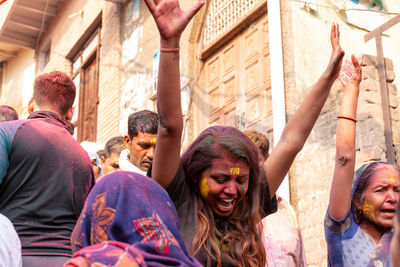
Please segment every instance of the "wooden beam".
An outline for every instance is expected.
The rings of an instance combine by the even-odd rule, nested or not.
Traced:
[[[29,49],[34,49],[34,43],[29,43],[25,41],[18,40],[4,35],[3,34],[0,38],[0,41],[3,42],[14,45],[18,47]]]
[[[56,6],[49,4],[47,6],[47,10],[46,7],[46,3],[40,2],[36,0],[19,0],[14,3],[19,7],[30,11],[43,14],[50,16],[55,16],[57,11],[57,6]]]
[[[9,28],[8,28],[4,31],[3,35],[14,39],[24,41],[22,42],[32,43],[36,43],[36,38],[38,37],[29,35],[14,31]]]
[[[29,18],[13,14],[10,18],[9,21],[11,23],[18,24],[19,26],[27,28],[33,30],[40,31],[41,27],[41,21],[36,20]]]
[[[386,146],[387,160],[389,163],[396,164],[396,157],[393,143],[392,126],[390,112],[390,108],[388,98],[388,94],[386,76],[386,70],[382,40],[382,33],[400,22],[400,14],[387,22],[383,24],[364,36],[365,43],[375,37],[376,43],[377,57],[378,65],[378,69],[380,89],[383,117],[385,142]]]
[[[384,126],[384,132],[385,140],[387,151],[387,162],[394,164],[396,163],[395,157],[395,153],[393,145],[392,125],[391,120],[389,103],[388,98],[388,94],[386,78],[386,70],[383,52],[382,37],[379,33],[379,35],[375,36],[376,42],[376,46],[377,52],[379,81],[382,106]]]
[[[17,53],[12,51],[13,52],[2,50],[0,48],[0,57],[13,57],[17,55]]]
[[[370,40],[376,36],[382,34],[382,33],[390,28],[400,22],[400,15],[397,15],[397,16],[391,19],[377,28],[365,35],[364,38],[365,42],[369,41]]]

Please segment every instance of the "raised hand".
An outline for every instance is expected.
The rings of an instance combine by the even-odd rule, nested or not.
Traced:
[[[331,38],[332,52],[330,60],[328,67],[329,74],[336,78],[338,77],[341,68],[342,62],[343,57],[345,53],[342,49],[340,45],[340,35],[339,26],[337,23],[333,23],[331,29]]]
[[[339,75],[339,78],[343,86],[347,86],[346,85],[351,83],[355,83],[359,84],[361,82],[362,74],[361,65],[363,62],[364,57],[362,56],[356,58],[353,54],[351,60],[352,61],[346,60],[345,63],[342,68]]]
[[[174,39],[179,40],[181,34],[184,30],[192,18],[199,10],[205,2],[201,1],[197,3],[189,10],[185,12],[181,10],[178,0],[144,0],[150,11],[155,21],[160,34],[161,39],[168,40]]]

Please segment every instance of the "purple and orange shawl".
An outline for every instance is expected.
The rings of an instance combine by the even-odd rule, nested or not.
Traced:
[[[88,197],[83,210],[71,237],[72,251],[77,253],[73,256],[84,256],[92,262],[96,262],[113,266],[120,261],[121,257],[125,259],[135,259],[134,263],[140,266],[201,266],[195,258],[189,256],[179,231],[179,223],[176,211],[173,204],[165,190],[150,178],[136,173],[119,171],[105,176],[95,185]],[[100,254],[95,251],[102,251]]]

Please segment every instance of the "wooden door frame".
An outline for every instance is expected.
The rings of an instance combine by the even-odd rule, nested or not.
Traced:
[[[195,23],[196,27],[191,32],[198,36],[194,38],[196,42],[194,45],[194,51],[199,50],[199,54],[193,53],[193,62],[199,61],[198,71],[196,71],[192,90],[197,92],[192,94],[194,106],[193,109],[193,116],[194,136],[196,136],[203,130],[205,125],[207,125],[204,120],[209,118],[205,118],[201,114],[205,112],[209,113],[208,107],[205,106],[203,100],[207,95],[207,91],[205,87],[206,83],[204,79],[205,63],[230,41],[242,32],[252,23],[264,15],[268,15],[267,8],[267,1],[262,1],[248,13],[245,17],[241,19],[228,31],[220,36],[210,45],[206,47],[201,47],[203,31],[205,29],[206,15],[203,15],[202,21]],[[207,7],[204,12],[208,12],[208,6],[211,2],[207,2]]]
[[[95,86],[97,93],[96,108],[95,115],[96,119],[98,111],[97,107],[99,103],[98,91],[99,79],[99,56],[98,49],[95,49],[87,58],[87,59],[82,65],[79,72],[80,78],[79,94],[78,125],[78,131],[77,136],[78,142],[84,141],[83,138],[83,131],[82,131],[84,123],[84,113],[82,112],[85,105],[88,101],[85,98],[85,91],[87,87],[83,84],[86,79],[85,75],[85,71],[92,63],[96,64],[95,69],[96,67],[96,77]],[[96,132],[97,130],[97,120],[95,124],[96,126]]]
[[[97,100],[97,106],[99,103],[99,99],[98,95],[99,87],[100,58],[101,39],[101,23],[98,23],[98,27],[90,34],[86,32],[85,36],[81,37],[78,43],[80,47],[78,50],[75,46],[73,49],[79,56],[81,64],[76,70],[77,71],[73,72],[73,68],[74,60],[72,59],[77,59],[79,57],[70,57],[71,67],[71,76],[74,80],[78,74],[80,77],[79,92],[78,101],[79,101],[78,105],[77,138],[78,142],[83,142],[82,138],[83,120],[84,114],[82,113],[83,107],[86,101],[83,98],[83,92],[84,88],[83,85],[84,75],[84,71],[95,59],[96,69],[96,76]],[[85,50],[84,43],[89,43],[96,34],[98,39],[96,47],[90,52],[86,59],[83,58],[83,51]],[[97,116],[97,108],[96,110],[96,118]],[[96,128],[97,126],[97,120],[96,122]],[[71,55],[71,52],[68,54]]]

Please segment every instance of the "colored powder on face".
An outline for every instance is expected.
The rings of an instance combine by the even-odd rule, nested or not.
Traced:
[[[374,219],[374,207],[371,205],[365,202],[364,203],[362,209],[363,212],[368,218],[373,219]]]
[[[396,177],[393,177],[389,178],[389,184],[392,185],[397,185],[398,183],[398,178]]]
[[[246,192],[245,191],[245,188],[243,184],[241,188],[242,189],[242,193]]]
[[[209,189],[208,185],[207,184],[207,177],[203,177],[201,180],[200,187],[200,193],[204,198],[208,197]]]
[[[154,138],[150,140],[150,142],[152,145],[156,144],[156,138]]]
[[[230,168],[230,174],[233,175],[239,175],[240,173],[240,168]]]

